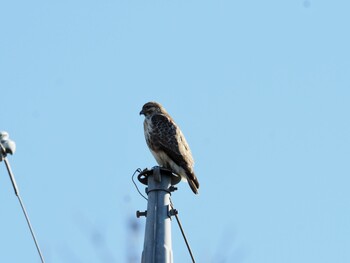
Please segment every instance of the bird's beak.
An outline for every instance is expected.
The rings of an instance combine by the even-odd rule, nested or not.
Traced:
[[[144,114],[144,111],[142,109],[139,114],[140,115]]]

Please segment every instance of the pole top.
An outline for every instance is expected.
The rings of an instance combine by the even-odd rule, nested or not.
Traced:
[[[157,166],[154,166],[153,168],[149,170],[150,169],[145,168],[142,172],[138,174],[138,179],[142,184],[147,185],[148,185],[148,176],[149,176],[153,175],[159,182],[161,179],[161,175],[166,175],[171,177],[171,185],[175,185],[179,183],[181,181],[181,177],[170,170],[169,169]]]
[[[12,155],[15,151],[16,150],[16,146],[15,142],[9,139],[9,134],[5,131],[0,131],[0,163],[3,159],[8,153]]]

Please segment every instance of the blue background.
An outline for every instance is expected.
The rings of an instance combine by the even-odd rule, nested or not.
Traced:
[[[156,164],[144,141],[142,118],[138,113],[145,102],[152,100],[162,103],[182,129],[191,147],[196,163],[195,169],[201,184],[200,196],[193,195],[187,184],[181,183],[172,198],[198,262],[291,263],[309,263],[350,262],[350,164],[350,102],[349,0],[276,1],[176,0],[167,1],[112,0],[92,1],[3,1],[0,5],[0,129],[8,131],[17,144],[17,154],[9,157],[20,191],[47,262],[138,262],[142,250],[145,218],[136,219],[134,211],[146,209],[146,201],[140,197],[132,183],[131,176],[136,168],[152,167]],[[39,258],[3,163],[0,165],[0,262],[39,262]],[[173,227],[174,262],[191,262],[184,243],[174,220]]]

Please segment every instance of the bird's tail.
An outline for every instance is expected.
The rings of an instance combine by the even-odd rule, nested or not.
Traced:
[[[198,180],[194,172],[193,172],[188,175],[190,176],[187,176],[187,180],[192,191],[196,194],[198,194],[199,184]]]

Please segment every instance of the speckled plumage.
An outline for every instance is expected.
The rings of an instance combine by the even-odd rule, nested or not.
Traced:
[[[170,169],[175,173],[179,175],[188,182],[192,190],[196,194],[198,194],[199,183],[193,169],[194,161],[190,149],[184,136],[179,128],[171,117],[159,103],[153,102],[148,102],[143,107],[140,113],[145,115],[144,126],[145,139],[151,152],[160,166]]]

